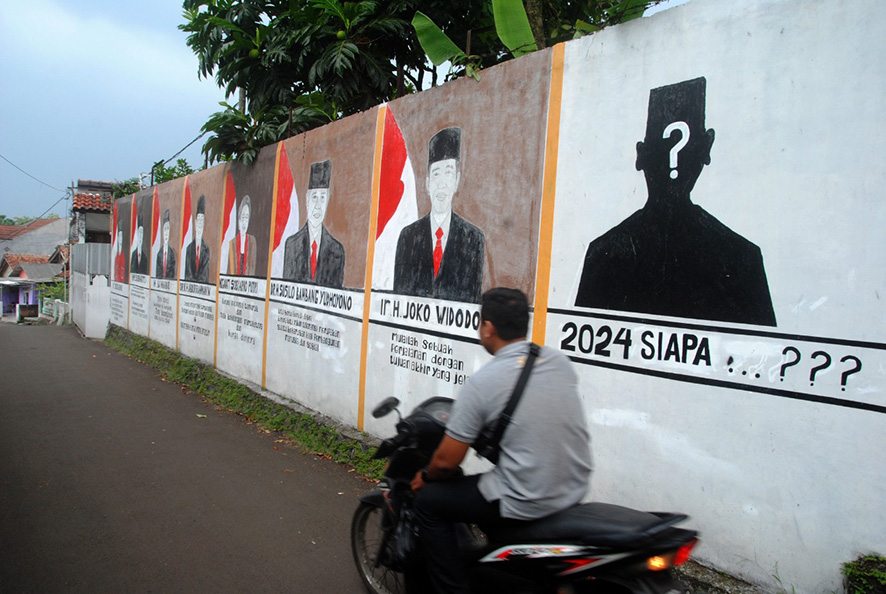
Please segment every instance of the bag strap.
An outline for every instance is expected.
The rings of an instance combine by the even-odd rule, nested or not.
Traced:
[[[535,360],[540,355],[540,347],[533,342],[529,347],[529,353],[521,373],[509,401],[498,420],[492,437],[491,444],[496,449],[507,427],[510,423],[514,412],[522,396]]]

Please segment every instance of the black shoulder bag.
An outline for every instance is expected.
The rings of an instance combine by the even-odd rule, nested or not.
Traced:
[[[509,424],[527,383],[533,365],[540,352],[540,347],[534,343],[530,343],[529,352],[524,366],[509,401],[495,425],[484,429],[472,445],[478,454],[497,465],[500,451],[499,444],[504,432]]]

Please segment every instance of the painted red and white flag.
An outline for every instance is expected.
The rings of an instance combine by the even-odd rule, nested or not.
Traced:
[[[284,145],[282,141],[277,146],[276,197],[276,215],[274,223],[274,243],[272,257],[271,278],[282,279],[284,270],[285,240],[300,228],[298,199],[293,177]]]
[[[158,190],[156,185],[153,192],[152,217],[152,233],[151,254],[149,266],[152,268],[156,267],[157,255],[162,247],[162,234],[159,233],[160,209]],[[154,276],[158,276],[158,271],[154,270]]]
[[[114,201],[113,208],[113,230],[111,254],[112,280],[117,281],[122,281],[118,272],[116,264],[118,256],[118,250],[122,250],[122,238],[118,232],[119,228],[118,211],[118,203]]]
[[[131,200],[131,229],[130,236],[131,240],[129,260],[131,263],[131,257],[139,247],[136,242],[136,235],[138,208],[136,197],[136,195],[132,195]]]
[[[179,276],[180,279],[185,279],[186,259],[185,255],[187,247],[193,242],[192,214],[191,194],[189,184],[189,178],[186,175],[184,185],[182,221],[181,236],[181,243],[179,253],[179,267],[180,265]]]
[[[392,290],[394,283],[394,270],[397,244],[401,230],[418,219],[415,176],[402,133],[389,106],[385,115],[383,143],[381,160],[378,217],[373,272],[372,288],[379,290]]]
[[[220,271],[227,274],[231,274],[233,272],[228,270],[229,262],[230,243],[235,238],[237,225],[236,224],[236,195],[232,173],[230,168],[227,168],[224,187],[224,203],[222,237],[222,241],[220,251]]]

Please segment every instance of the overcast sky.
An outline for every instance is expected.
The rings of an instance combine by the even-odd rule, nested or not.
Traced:
[[[196,58],[185,44],[186,35],[176,27],[183,22],[180,0],[10,0],[0,3],[0,154],[0,213],[9,217],[42,215],[47,210],[66,217],[65,201],[55,204],[78,178],[118,182],[149,171],[154,162],[168,159],[195,138],[210,114],[221,109],[218,104],[225,96],[212,80],[198,80]],[[201,139],[181,154],[195,168],[202,166]],[[681,4],[688,0],[671,0],[665,4]]]
[[[48,209],[65,217],[65,201],[51,207],[77,179],[119,181],[149,170],[154,162],[171,157],[200,133],[200,128],[210,114],[221,109],[218,104],[225,96],[212,80],[198,80],[196,58],[185,44],[186,35],[176,27],[183,22],[181,0],[151,0],[144,2],[124,0],[15,0],[0,3],[0,137],[0,155],[56,190],[41,184],[0,158],[0,213],[10,217],[40,215]],[[195,169],[202,165],[201,139],[182,154]]]

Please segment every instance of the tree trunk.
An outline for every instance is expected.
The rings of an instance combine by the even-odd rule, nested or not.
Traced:
[[[546,46],[542,8],[540,0],[523,0],[530,26],[536,45],[539,50],[544,49]]]
[[[404,69],[402,65],[398,60],[396,67],[396,75],[397,79],[396,86],[396,97],[402,97],[405,93],[405,82]]]

